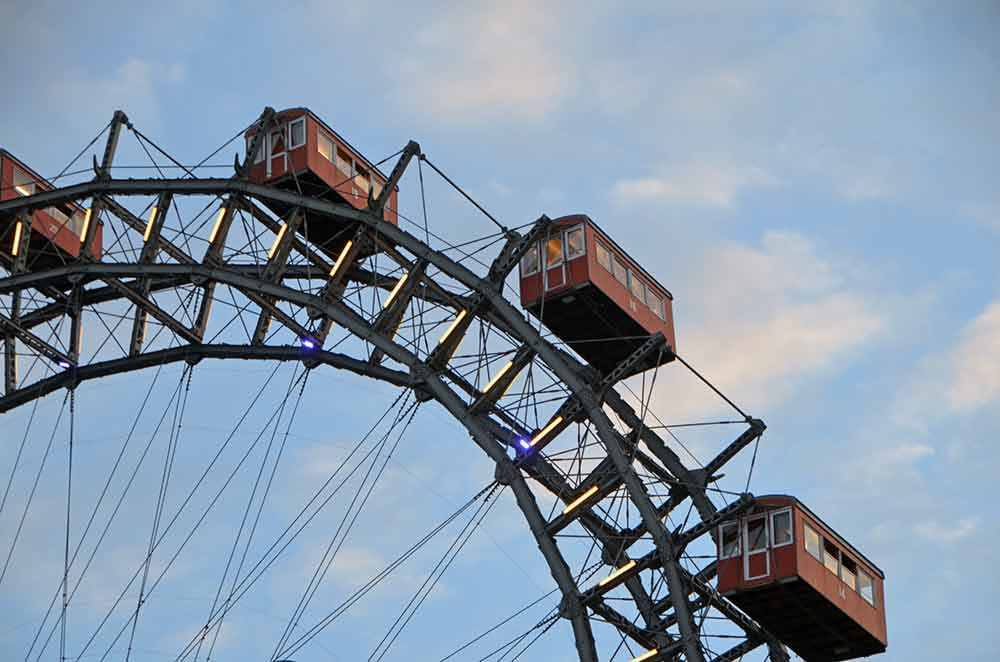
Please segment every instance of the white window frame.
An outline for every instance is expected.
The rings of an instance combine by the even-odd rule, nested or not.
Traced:
[[[795,535],[794,534],[794,519],[791,508],[787,507],[770,512],[769,523],[771,530],[771,534],[770,541],[772,548],[779,548],[794,544]],[[790,537],[788,541],[779,544],[776,539],[774,525],[775,516],[786,513],[789,515],[789,527]]]
[[[567,261],[579,258],[584,256],[587,254],[586,245],[586,235],[582,225],[578,225],[567,229],[564,233],[564,249],[565,257]],[[570,233],[578,232],[581,234],[582,240],[580,252],[575,254],[570,255],[570,244],[569,239]]]
[[[740,557],[742,553],[742,539],[740,522],[738,521],[726,522],[719,526],[719,547],[718,554],[720,560]],[[736,537],[736,548],[734,552],[727,555],[724,552],[724,542],[725,540],[724,531],[729,528],[735,529]]]
[[[37,189],[37,183],[26,170],[13,163],[12,181],[14,181],[13,188],[20,196],[26,197],[34,194]],[[24,179],[23,183],[16,183],[18,172],[22,175]]]
[[[630,268],[627,270],[628,276],[628,287],[630,295],[637,301],[645,305],[645,299],[646,283],[640,278],[636,277],[634,270]],[[641,293],[637,295],[633,287],[633,281],[638,283],[639,289]]]
[[[337,144],[335,140],[323,131],[318,129],[317,136],[317,152],[332,164],[335,164]],[[320,147],[325,140],[329,144],[331,148],[329,157],[324,156],[320,150]]]
[[[599,266],[609,273],[613,275],[613,256],[611,251],[602,243],[598,240],[595,245],[596,259]],[[602,252],[607,258],[607,265],[601,263],[601,256]]]
[[[543,257],[545,263],[544,267],[546,270],[553,269],[560,267],[566,262],[566,257],[565,242],[561,233],[548,237],[541,242],[544,247],[544,251],[539,256]],[[558,241],[560,248],[558,260],[550,264],[548,258],[548,244],[553,241]]]
[[[803,544],[804,548],[808,554],[822,564],[823,564],[823,536],[813,527],[806,523],[804,523]],[[807,531],[810,531],[815,534],[818,540],[818,553],[816,554],[809,550],[808,545],[809,536]]]
[[[306,118],[303,116],[288,122],[288,128],[286,148],[286,152],[306,145],[307,141],[307,132],[305,122]],[[297,124],[302,124],[302,142],[299,144],[294,144],[292,138],[292,127]]]
[[[875,586],[874,577],[859,566],[856,575],[857,588],[856,590],[859,596],[866,602],[875,608],[876,603]],[[863,575],[868,581],[868,586],[870,587],[871,599],[870,599],[862,592],[861,581]]]

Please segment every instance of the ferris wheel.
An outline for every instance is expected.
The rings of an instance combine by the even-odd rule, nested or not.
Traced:
[[[59,560],[30,579],[48,606],[26,615],[10,658],[145,659],[142,642],[160,623],[153,606],[180,566],[210,561],[198,541],[220,499],[243,499],[243,516],[211,526],[230,542],[210,556],[223,572],[198,614],[199,628],[172,650],[176,661],[210,659],[225,625],[265,583],[315,517],[340,503],[343,515],[289,603],[272,607],[286,616],[260,660],[338,659],[323,634],[362,607],[369,594],[398,579],[410,558],[434,541],[450,542],[438,562],[408,593],[384,633],[369,643],[370,660],[407,655],[396,643],[442,577],[507,492],[549,571],[551,586],[515,614],[494,613],[495,626],[457,638],[448,659],[527,660],[539,637],[562,638],[575,660],[788,660],[783,640],[719,587],[721,531],[762,507],[749,492],[749,476],[723,478],[734,457],[752,468],[765,425],[739,408],[675,350],[670,295],[588,217],[547,218],[509,229],[490,215],[411,142],[381,162],[372,162],[307,109],[267,110],[232,139],[247,142],[229,177],[204,176],[209,161],[233,140],[197,164],[182,164],[118,112],[88,148],[104,140],[103,156],[75,183],[63,184],[67,170],[48,181],[5,152],[0,213],[0,327],[5,349],[0,421],[8,461],[0,513],[0,596],[17,576],[34,570],[31,532],[42,527]],[[486,457],[493,469],[448,517],[426,520],[423,533],[330,604],[314,599],[342,558],[344,541],[374,501],[390,457],[421,409],[442,411]],[[313,375],[332,370],[391,387],[397,395],[361,439],[353,439],[316,491],[305,496],[266,540],[257,523],[276,514],[269,497],[288,463],[279,464]],[[416,171],[422,197],[425,177],[438,177],[497,228],[484,236],[454,244],[432,233],[425,213],[413,220],[399,211],[400,180]],[[130,425],[119,455],[85,471],[81,432],[95,421],[78,402],[88,390],[130,374],[134,400],[117,411]],[[653,386],[663,370],[679,370],[735,413],[725,420],[665,421],[657,414]],[[134,557],[121,559],[124,581],[110,587],[99,617],[82,618],[73,597],[115,535],[137,540]],[[223,359],[260,362],[263,383],[199,392],[199,380]],[[233,418],[212,445],[193,453],[182,440],[196,426],[189,413],[203,404]],[[138,178],[114,161],[119,142],[128,134],[148,154],[155,176]],[[115,519],[142,488],[148,495],[143,529],[123,531]],[[716,441],[699,462],[682,442],[685,429],[705,430]],[[599,301],[575,283],[582,277],[610,292],[620,266],[623,296]],[[182,462],[199,478],[182,489],[175,484]],[[156,422],[143,452],[139,420]],[[545,609],[529,624],[514,618],[528,609]],[[603,276],[574,273],[576,257]],[[274,386],[281,366],[290,369],[287,387]],[[853,658],[860,649],[843,649],[828,660]],[[499,648],[488,646],[497,632],[508,635]],[[62,454],[60,475],[45,466]],[[48,415],[34,416],[40,402],[49,402]]]

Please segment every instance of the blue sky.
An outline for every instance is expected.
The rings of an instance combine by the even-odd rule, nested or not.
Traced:
[[[890,650],[884,660],[995,659],[997,575],[991,568],[1000,537],[992,508],[1000,415],[1000,76],[997,72],[1000,11],[995,3],[726,2],[702,9],[671,2],[435,3],[403,6],[294,2],[285,5],[186,1],[142,8],[136,3],[5,3],[0,9],[0,71],[6,84],[0,143],[47,175],[58,171],[120,107],[144,133],[187,162],[198,159],[248,124],[264,107],[308,106],[376,160],[412,139],[509,226],[577,211],[591,215],[674,293],[679,351],[768,425],[751,489],[796,494],[883,567],[887,575]],[[421,530],[491,479],[489,466],[442,411],[422,410],[415,423],[419,446],[401,450],[382,520],[359,538],[330,598]],[[532,542],[508,499],[490,514],[494,539],[474,540],[470,563],[457,565],[404,649],[441,653],[551,587]],[[312,377],[323,387],[307,397],[309,415],[291,449],[303,475],[279,495],[290,505],[395,396],[391,389],[337,374]],[[85,437],[106,454],[126,428],[148,375],[123,378],[107,387],[131,403],[116,408],[95,388],[80,393],[93,414]],[[715,411],[677,372],[663,371],[654,400],[662,418],[708,417]],[[483,218],[431,191],[431,229],[453,241],[490,232]],[[204,393],[265,379],[270,367],[217,366],[196,377]],[[261,629],[269,616],[247,614],[234,624],[226,660],[273,639]],[[342,659],[368,624],[359,623],[301,659]],[[538,645],[538,658],[569,659],[570,630],[562,625]],[[35,599],[0,597],[5,623],[37,610]],[[0,652],[24,651],[23,631],[0,629]],[[199,401],[202,422],[237,414],[243,402],[227,403],[221,412]],[[481,613],[460,611],[467,592],[494,597]],[[183,572],[177,599],[197,593],[198,570]],[[281,572],[292,578],[314,551],[306,544]],[[401,191],[401,209],[417,211],[416,189]],[[2,430],[20,430],[27,412],[16,412]],[[17,433],[4,436],[0,457],[7,462]],[[49,399],[42,410],[57,413],[60,401]]]

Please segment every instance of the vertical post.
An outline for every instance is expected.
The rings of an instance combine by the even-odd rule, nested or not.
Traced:
[[[26,269],[33,213],[26,216],[19,212],[15,218],[14,233],[10,250],[13,259],[11,270],[13,274],[23,273]],[[4,340],[4,359],[5,363],[4,376],[5,393],[10,394],[17,388],[18,372],[17,339],[12,332],[5,335]],[[21,290],[17,289],[11,292],[10,315],[15,324],[19,321],[21,302]]]
[[[112,119],[106,144],[101,163],[96,169],[95,180],[109,179],[122,127],[129,126],[128,118],[122,110],[116,110]],[[102,201],[98,195],[92,199],[90,210],[90,222],[86,224],[85,231],[81,237],[81,256],[85,259],[94,259],[93,243],[97,228],[101,221]]]

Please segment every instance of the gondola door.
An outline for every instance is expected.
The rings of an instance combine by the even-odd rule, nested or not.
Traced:
[[[743,522],[743,562],[744,580],[753,580],[762,578],[770,575],[770,564],[769,541],[768,519],[766,514],[746,518]]]
[[[287,124],[281,124],[279,127],[271,131],[267,144],[266,162],[267,164],[267,178],[277,177],[285,174],[287,167]]]
[[[566,270],[562,233],[560,232],[544,241],[545,250],[543,254],[545,262],[544,277],[544,288],[546,292],[560,288],[566,284]]]

